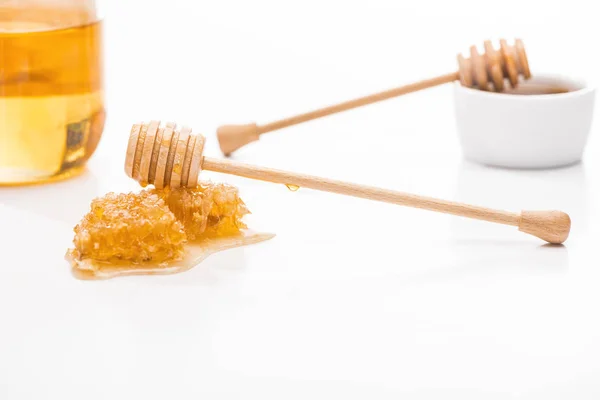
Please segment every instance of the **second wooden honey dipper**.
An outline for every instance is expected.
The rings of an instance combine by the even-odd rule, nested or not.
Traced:
[[[506,78],[512,88],[517,85],[520,77],[528,79],[531,75],[523,42],[519,39],[515,40],[514,46],[509,45],[503,38],[500,42],[500,51],[495,49],[490,41],[484,41],[485,54],[480,55],[475,45],[470,47],[470,58],[465,58],[460,53],[457,57],[459,70],[455,72],[366,96],[263,125],[253,124],[220,126],[217,130],[217,135],[222,152],[227,155],[251,142],[258,140],[261,134],[277,130],[294,125],[352,109],[458,80],[465,86],[485,90],[503,91]]]
[[[131,130],[125,164],[125,173],[143,186],[151,184],[160,189],[164,187],[197,187],[199,173],[202,169],[276,183],[297,186],[422,209],[507,225],[516,226],[521,231],[535,236],[550,243],[559,244],[567,239],[570,229],[570,217],[561,211],[523,211],[519,213],[497,210],[374,187],[239,163],[234,161],[208,158],[203,156],[205,138],[201,135],[193,135],[190,128],[184,127],[178,130],[175,124],[169,123],[162,128],[159,121],[153,121],[148,124],[135,124]]]

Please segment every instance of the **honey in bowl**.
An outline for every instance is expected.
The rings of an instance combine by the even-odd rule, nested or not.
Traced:
[[[551,84],[527,82],[522,82],[515,88],[509,88],[503,91],[502,93],[514,95],[543,95],[560,94],[567,93],[573,91],[565,86]]]

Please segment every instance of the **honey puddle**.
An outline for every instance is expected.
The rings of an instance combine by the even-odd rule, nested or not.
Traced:
[[[199,264],[210,255],[222,251],[238,247],[259,243],[273,238],[275,234],[244,231],[239,235],[210,239],[204,239],[199,242],[191,242],[186,244],[186,249],[184,258],[178,261],[158,263],[133,264],[125,262],[118,264],[88,259],[80,260],[74,257],[71,252],[67,252],[66,259],[72,264],[72,272],[75,277],[82,280],[98,280],[137,275],[162,275],[179,273],[187,271]]]

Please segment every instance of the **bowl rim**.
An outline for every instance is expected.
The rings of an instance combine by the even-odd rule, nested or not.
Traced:
[[[590,84],[585,80],[566,76],[561,74],[551,73],[537,73],[532,75],[532,79],[540,78],[543,79],[558,80],[571,83],[581,88],[563,93],[546,94],[524,95],[508,95],[504,93],[499,93],[491,91],[483,91],[478,89],[466,87],[461,84],[460,81],[455,81],[454,86],[456,91],[461,91],[470,95],[475,96],[489,97],[498,99],[502,99],[512,101],[549,101],[574,97],[579,97],[595,91],[596,87]]]

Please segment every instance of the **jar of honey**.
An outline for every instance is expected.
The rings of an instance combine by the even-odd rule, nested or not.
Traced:
[[[102,27],[96,0],[0,0],[0,185],[15,185],[44,182],[67,178],[82,171],[87,161],[95,150],[103,131],[105,118],[103,91],[102,38]]]

